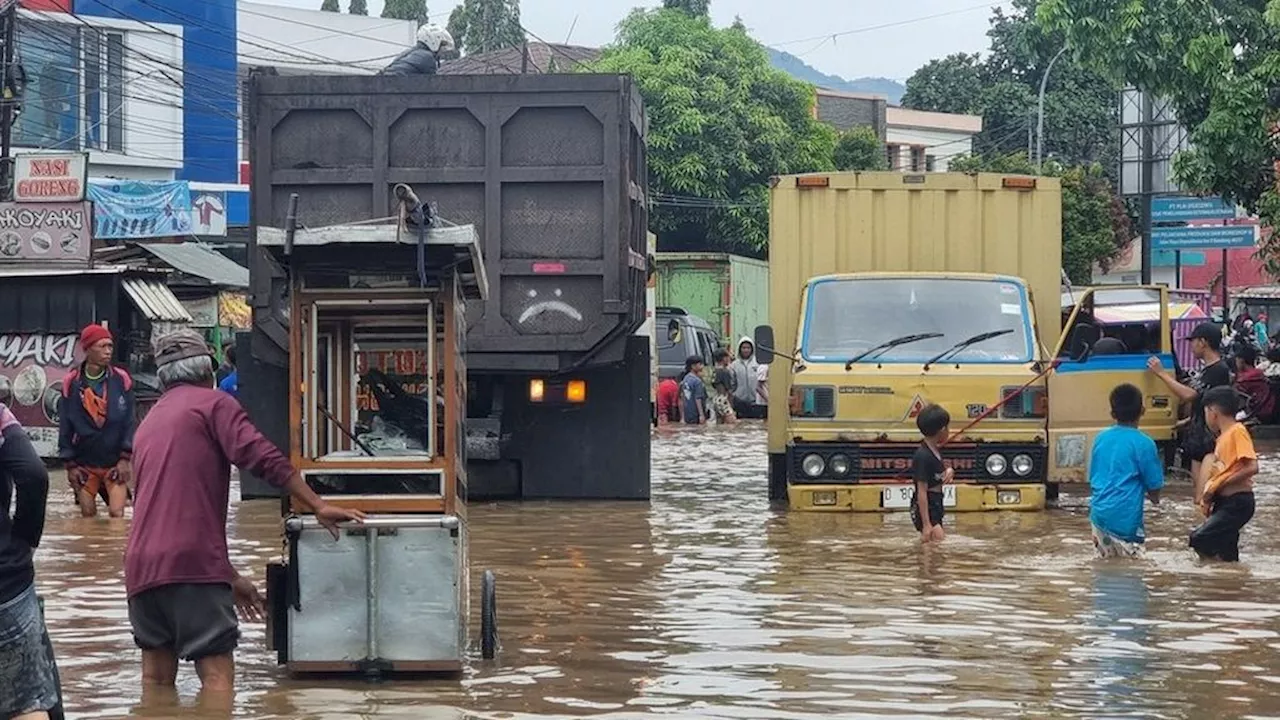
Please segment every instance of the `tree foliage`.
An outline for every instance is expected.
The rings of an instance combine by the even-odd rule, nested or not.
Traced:
[[[648,146],[649,186],[655,205],[650,225],[664,247],[761,251],[767,246],[767,185],[771,175],[832,169],[835,132],[812,117],[815,89],[773,68],[763,47],[738,28],[713,28],[708,18],[673,9],[635,10],[621,23],[615,44],[606,48],[591,71],[631,74],[644,96],[649,122]]]
[[[447,28],[452,36],[458,49],[467,54],[485,53],[522,45],[526,38],[521,22],[519,0],[466,0],[451,13]]]
[[[1095,263],[1105,268],[1135,235],[1125,204],[1114,192],[1113,184],[1099,164],[1068,167],[1053,160],[1043,166],[1042,174],[1060,179],[1062,190],[1062,266],[1074,284],[1089,284]],[[965,156],[952,159],[950,169],[957,172],[989,172],[1007,174],[1037,174],[1024,152],[1006,154]]]
[[[834,165],[836,169],[846,171],[866,171],[887,169],[885,145],[872,127],[863,126],[853,128],[839,135],[834,152]]]
[[[1028,131],[1035,128],[1040,82],[1054,57],[1067,41],[1064,32],[1044,28],[1036,23],[1037,7],[1045,0],[1013,0],[1011,13],[994,10],[988,35],[991,45],[986,57],[958,53],[926,64],[908,80],[903,105],[914,109],[982,115],[984,130],[975,140],[975,151],[982,154],[1007,154],[1028,147]],[[1118,144],[1116,87],[1108,77],[1080,63],[1069,52],[1058,59],[1049,74],[1045,100],[1045,154],[1067,164],[1101,163],[1106,173],[1113,173],[1118,163]]]
[[[1265,225],[1280,223],[1280,196],[1276,188],[1276,164],[1280,149],[1280,101],[1280,0],[1044,0],[1039,16],[1040,25],[1052,32],[1066,32],[1075,53],[1100,71],[1167,100],[1189,133],[1192,148],[1175,157],[1174,178],[1187,191],[1222,195],[1258,214]],[[1271,275],[1280,276],[1280,240],[1274,232],[1259,253]]]
[[[381,18],[408,20],[415,21],[418,26],[425,24],[429,16],[428,8],[426,0],[385,0],[381,14]]]
[[[679,10],[691,16],[698,17],[709,17],[709,10],[710,0],[663,0],[663,8],[668,9]]]
[[[341,11],[338,0],[323,0],[320,9],[321,11],[332,12],[336,13]]]
[[[367,0],[350,0],[348,8],[348,14],[368,16]]]

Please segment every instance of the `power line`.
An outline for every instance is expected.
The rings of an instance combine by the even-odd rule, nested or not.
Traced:
[[[770,47],[778,47],[813,42],[824,39],[831,39],[903,26],[995,7],[1004,4],[1003,1],[991,2],[904,20],[891,22],[878,25],[861,27],[843,31],[784,41],[764,44]]]

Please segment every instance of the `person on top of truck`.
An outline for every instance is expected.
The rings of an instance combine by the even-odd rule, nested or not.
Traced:
[[[755,345],[751,338],[743,337],[739,343],[736,357],[729,368],[734,377],[733,398],[734,413],[740,418],[756,418],[761,417],[757,408],[757,370],[758,364],[754,356]]]
[[[446,29],[434,24],[427,24],[418,29],[414,46],[404,51],[390,62],[379,74],[395,76],[422,75],[433,75],[437,72],[442,54],[453,51],[455,45],[452,36]]]

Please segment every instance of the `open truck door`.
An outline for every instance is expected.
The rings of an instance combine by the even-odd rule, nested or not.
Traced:
[[[1117,386],[1128,382],[1143,392],[1145,412],[1139,427],[1162,446],[1172,442],[1178,414],[1178,399],[1158,377],[1147,369],[1148,358],[1157,355],[1168,370],[1175,367],[1169,316],[1168,290],[1161,286],[1128,286],[1121,288],[1094,288],[1084,291],[1076,300],[1055,351],[1056,369],[1049,374],[1048,429],[1050,459],[1048,479],[1051,484],[1088,482],[1088,463],[1094,439],[1099,432],[1115,423],[1110,414],[1109,394]],[[1130,312],[1117,323],[1107,308],[1144,308],[1136,314]]]

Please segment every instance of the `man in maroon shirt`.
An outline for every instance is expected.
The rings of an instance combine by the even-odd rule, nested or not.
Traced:
[[[338,537],[337,522],[363,520],[361,512],[328,505],[311,490],[285,456],[253,426],[239,402],[232,395],[214,389],[215,363],[204,339],[192,330],[180,330],[157,339],[154,346],[158,378],[165,391],[137,429],[134,441],[133,466],[137,485],[133,519],[125,555],[125,575],[129,614],[135,641],[142,650],[144,686],[173,687],[179,659],[193,660],[205,690],[229,692],[234,684],[234,653],[239,637],[236,609],[248,620],[261,620],[263,603],[251,580],[238,574],[228,558],[226,531],[231,465],[246,469],[288,492]]]

